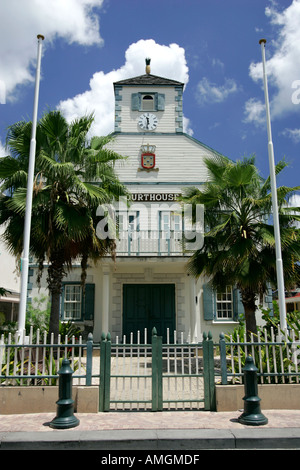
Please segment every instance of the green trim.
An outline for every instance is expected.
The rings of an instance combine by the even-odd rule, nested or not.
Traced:
[[[162,364],[163,360],[162,347],[162,337],[157,335],[154,327],[152,334],[152,411],[162,411],[163,407],[163,385],[162,381],[163,377],[163,368]]]
[[[115,131],[121,131],[121,128],[119,124],[121,122],[121,118],[120,114],[122,109],[121,103],[120,103],[122,100],[122,95],[120,95],[120,91],[122,90],[122,86],[116,86],[115,89]]]
[[[148,111],[155,112],[164,111],[165,109],[165,94],[161,93],[148,91],[148,92],[144,91],[143,92],[133,93],[131,95],[131,111],[136,111],[141,112]],[[145,110],[142,105],[143,103],[143,96],[146,96],[149,95],[153,96],[153,100],[154,108],[153,110]]]
[[[244,308],[241,299],[240,291],[235,287],[232,288],[232,318],[217,318],[217,291],[208,283],[203,285],[203,303],[204,321],[213,321],[216,323],[237,322],[239,317],[244,314]]]
[[[99,395],[99,412],[110,412],[110,405],[119,404],[149,404],[152,411],[163,411],[163,404],[176,403],[204,403],[205,411],[216,411],[216,406],[214,364],[214,346],[212,335],[203,333],[203,342],[196,344],[181,343],[162,344],[162,337],[157,335],[156,327],[152,329],[151,344],[111,344],[110,332],[106,335],[102,332],[100,347],[100,372]],[[119,358],[122,350],[129,348],[147,350],[147,356],[151,354],[151,373],[143,374],[111,374],[111,358],[112,350],[117,350],[120,348]],[[167,373],[163,370],[163,350],[165,347],[175,353],[177,348],[187,348],[193,352],[198,347],[203,347],[203,373],[194,374],[192,371],[180,371],[180,373],[175,372],[171,374]],[[149,387],[151,390],[151,399],[140,399],[139,395],[137,398],[125,399],[120,398],[115,400],[110,400],[110,383],[112,378],[124,379],[143,378],[150,382]],[[203,376],[204,382],[204,395],[201,390],[198,397],[176,397],[172,399],[163,399],[163,385],[164,379],[198,378]]]

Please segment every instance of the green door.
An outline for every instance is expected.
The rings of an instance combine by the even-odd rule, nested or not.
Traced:
[[[137,331],[140,331],[141,342],[144,342],[144,329],[147,328],[147,338],[148,344],[151,340],[151,333],[154,326],[158,335],[163,337],[163,341],[167,343],[167,327],[170,331],[170,341],[173,342],[173,333],[175,329],[175,284],[127,284],[123,286],[123,334],[126,335],[126,341],[129,341],[131,331],[133,334],[135,343],[137,340]]]

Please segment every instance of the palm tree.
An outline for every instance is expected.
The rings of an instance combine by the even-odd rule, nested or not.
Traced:
[[[81,259],[82,269],[82,280],[84,285],[88,257],[98,259],[108,253],[114,254],[115,241],[109,238],[101,239],[96,234],[97,219],[96,215],[97,207],[127,194],[125,187],[119,181],[114,170],[114,162],[123,158],[106,147],[111,137],[94,137],[88,143],[88,134],[93,120],[92,116],[83,117],[69,124],[59,111],[45,113],[37,125],[36,138],[36,160],[33,197],[30,247],[31,254],[39,264],[39,279],[43,269],[44,261],[48,262],[47,281],[51,299],[51,307],[49,331],[57,337],[59,325],[59,305],[63,279],[75,259]],[[19,122],[10,127],[7,137],[7,145],[12,155],[0,160],[0,177],[3,181],[0,202],[0,224],[6,223],[4,238],[10,251],[17,256],[21,256],[23,244],[23,232],[26,201],[27,172],[31,133],[31,122]]]
[[[245,313],[246,332],[256,332],[256,319],[255,314],[259,295],[266,293],[269,285],[276,286],[276,264],[274,231],[272,223],[272,203],[270,187],[270,178],[264,181],[260,176],[256,167],[254,157],[242,160],[235,163],[222,157],[205,160],[208,171],[208,181],[201,190],[194,188],[187,190],[181,201],[194,205],[202,204],[204,208],[205,233],[203,246],[193,253],[188,263],[188,269],[194,276],[207,275],[214,289],[222,289],[227,285],[236,286],[240,291]],[[300,188],[279,187],[277,191],[281,232],[282,254],[286,287],[297,284],[299,280],[300,240],[300,233],[294,222],[300,220],[300,209],[288,207],[288,199],[291,194]],[[276,167],[277,175],[287,165],[282,160]]]

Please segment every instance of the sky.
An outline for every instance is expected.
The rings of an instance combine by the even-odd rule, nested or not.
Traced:
[[[256,155],[256,164],[263,178],[269,176],[268,142],[265,101],[262,74],[262,55],[259,40],[264,37],[267,41],[265,51],[275,163],[284,158],[289,165],[277,179],[277,185],[300,186],[300,0],[121,0],[0,0],[0,157],[6,155],[5,140],[8,126],[20,120],[32,120],[37,50],[37,34],[43,35],[38,114],[39,118],[49,110],[59,109],[69,121],[86,114],[94,113],[95,119],[91,134],[106,135],[114,130],[114,105],[113,82],[145,73],[145,57],[151,57],[151,74],[184,82],[183,107],[185,132],[206,145],[235,161],[246,156]]]

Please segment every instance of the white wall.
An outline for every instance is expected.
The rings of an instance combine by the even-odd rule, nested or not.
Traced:
[[[16,260],[8,251],[6,247],[2,238],[4,232],[4,228],[2,225],[0,228],[0,286],[8,290],[15,292],[20,292],[20,279],[19,272],[17,267]]]

